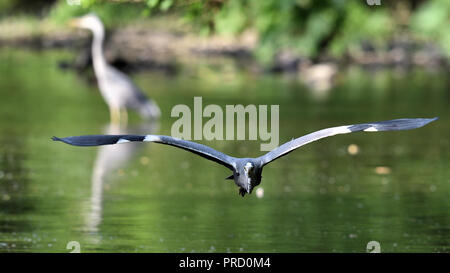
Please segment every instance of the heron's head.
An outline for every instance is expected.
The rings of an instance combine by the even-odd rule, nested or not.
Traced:
[[[259,184],[261,180],[261,168],[260,168],[254,163],[256,162],[248,161],[247,162],[243,162],[243,164],[241,164],[241,168],[238,168],[238,172],[235,175],[235,182],[240,188],[240,189],[239,193],[243,196],[246,194],[250,194],[255,186],[259,185]]]
[[[93,13],[91,13],[84,15],[85,16],[75,18],[69,21],[69,25],[73,27],[81,28],[90,30],[95,33],[103,32],[104,28],[102,23],[100,19],[97,15]]]

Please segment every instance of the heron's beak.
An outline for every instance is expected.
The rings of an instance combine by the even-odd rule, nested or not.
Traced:
[[[251,192],[251,182],[250,178],[247,178],[247,185],[246,190],[249,195]]]
[[[80,25],[81,21],[79,18],[76,18],[74,19],[69,20],[68,25],[71,27],[79,27],[81,24]]]

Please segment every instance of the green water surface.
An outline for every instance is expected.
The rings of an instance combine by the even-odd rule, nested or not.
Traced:
[[[108,124],[109,114],[95,84],[90,84],[72,71],[58,68],[59,61],[73,58],[73,53],[64,51],[32,51],[2,48],[0,52],[0,252],[70,252],[66,247],[69,241],[78,241],[82,252],[365,252],[368,241],[379,241],[382,252],[450,252],[450,246],[450,149],[449,135],[450,131],[450,93],[448,72],[411,70],[407,72],[394,70],[368,71],[348,67],[336,80],[338,86],[327,92],[314,92],[305,87],[295,76],[251,75],[234,71],[232,67],[204,66],[169,76],[156,72],[141,72],[130,75],[134,81],[161,106],[163,116],[157,123],[141,123],[137,115],[131,114],[128,128],[116,128]],[[123,132],[163,134],[170,135],[172,125],[176,119],[170,116],[172,107],[180,103],[193,107],[193,96],[202,96],[204,105],[216,104],[225,109],[225,105],[280,105],[280,143],[316,130],[340,125],[405,117],[441,117],[437,122],[413,131],[350,134],[332,137],[308,145],[266,166],[260,187],[265,191],[261,199],[254,194],[241,198],[233,182],[224,179],[231,172],[222,166],[187,152],[166,145],[150,144],[81,148],[51,141],[50,137]],[[227,154],[240,157],[260,156],[260,141],[216,141],[200,141]],[[352,155],[347,150],[351,143],[359,147],[359,153]],[[377,173],[377,167],[384,167],[385,173]]]

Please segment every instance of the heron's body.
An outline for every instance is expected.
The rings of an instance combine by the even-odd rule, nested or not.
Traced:
[[[263,165],[262,161],[258,158],[234,158],[236,167],[233,170],[233,175],[229,178],[234,180],[235,184],[240,188],[239,192],[243,197],[247,193],[251,193],[254,187],[258,186],[261,182]]]
[[[53,140],[64,142],[71,145],[80,146],[92,146],[125,143],[135,141],[145,141],[159,143],[177,147],[189,151],[220,164],[230,169],[233,173],[228,179],[233,179],[235,183],[239,188],[239,193],[243,196],[252,192],[253,188],[259,185],[261,181],[263,167],[273,161],[288,154],[300,147],[314,141],[327,137],[336,135],[362,131],[367,132],[407,130],[421,127],[437,119],[437,118],[428,119],[418,118],[416,119],[400,119],[385,121],[341,126],[324,129],[309,134],[292,140],[278,147],[262,156],[254,158],[238,158],[230,156],[215,150],[205,145],[162,135],[102,135],[80,136],[61,138],[54,137]]]
[[[105,33],[103,24],[97,16],[93,14],[89,14],[72,21],[72,25],[82,28],[88,29],[93,33],[92,50],[92,57],[94,70],[100,91],[105,101],[109,107],[111,116],[111,120],[115,123],[120,122],[121,114],[125,121],[127,120],[127,114],[126,109],[132,109],[137,111],[143,118],[156,118],[160,116],[160,110],[155,102],[147,98],[139,88],[133,83],[129,77],[106,62],[103,50],[103,44]]]

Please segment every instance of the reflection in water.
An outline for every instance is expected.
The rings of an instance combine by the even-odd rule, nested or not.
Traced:
[[[108,145],[99,147],[97,157],[94,164],[92,178],[92,189],[89,207],[89,213],[87,213],[85,223],[85,231],[96,234],[99,230],[99,226],[102,219],[102,212],[103,190],[105,181],[109,178],[108,176],[126,165],[137,153],[145,144],[141,143],[128,143],[125,145]],[[102,134],[152,134],[159,130],[159,121],[154,121],[151,123],[143,123],[136,126],[127,128],[111,123],[107,125]],[[98,238],[93,238],[94,242],[99,242]]]

